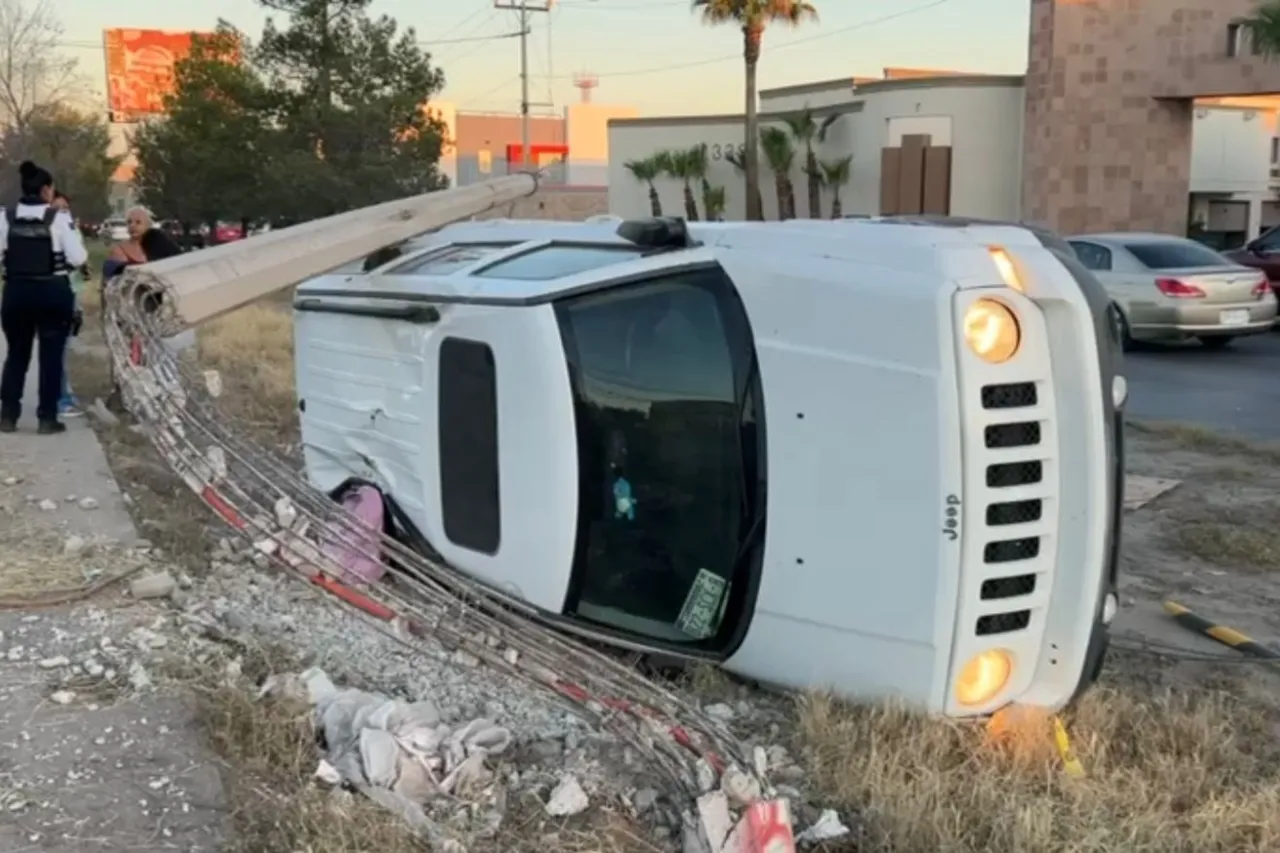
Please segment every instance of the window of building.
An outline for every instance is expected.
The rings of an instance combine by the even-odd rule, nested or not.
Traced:
[[[550,244],[497,262],[476,272],[475,276],[487,278],[539,281],[551,280],[576,274],[637,258],[641,251],[632,245],[610,245]]]
[[[1238,22],[1233,22],[1228,25],[1227,30],[1226,55],[1229,57],[1237,57],[1241,55],[1241,49],[1244,31],[1243,25]]]
[[[1071,241],[1071,246],[1082,265],[1093,271],[1111,271],[1113,262],[1111,250],[1097,244],[1079,241]]]
[[[439,422],[438,427],[441,510],[445,535],[454,545],[487,554],[497,554],[501,537],[497,387],[494,355],[489,346],[480,342],[451,337],[442,340],[439,352]]]
[[[744,597],[759,566],[743,556],[755,552],[749,541],[763,533],[764,424],[757,422],[760,391],[755,369],[754,346],[745,312],[730,281],[719,268],[677,273],[563,301],[555,306],[571,374],[576,413],[580,479],[580,529],[568,612],[611,628],[661,642],[714,647],[732,633],[745,613]]]

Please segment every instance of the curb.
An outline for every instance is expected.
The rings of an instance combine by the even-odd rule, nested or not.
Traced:
[[[1246,655],[1258,658],[1275,660],[1280,658],[1280,653],[1254,640],[1233,628],[1216,624],[1194,613],[1184,606],[1172,601],[1164,601],[1163,608],[1173,618],[1176,623],[1187,629],[1229,646]]]

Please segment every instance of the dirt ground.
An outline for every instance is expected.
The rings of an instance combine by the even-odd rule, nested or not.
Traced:
[[[1064,718],[1085,777],[1068,776],[1044,720],[1032,720],[1012,733],[998,735],[980,726],[923,718],[902,708],[854,706],[815,696],[784,700],[791,749],[821,804],[836,809],[852,832],[817,849],[866,853],[1069,851],[1073,853],[1242,853],[1280,850],[1280,681],[1275,665],[1255,661],[1173,624],[1160,607],[1167,598],[1265,643],[1280,644],[1280,449],[1242,443],[1188,427],[1133,424],[1128,431],[1129,473],[1182,481],[1175,488],[1126,516],[1122,555],[1122,606],[1116,621],[1117,638],[1102,681]],[[286,454],[297,451],[288,317],[276,307],[252,306],[200,332],[201,365],[222,371],[230,411]],[[97,425],[116,476],[134,499],[134,514],[145,535],[199,573],[218,530],[211,516],[171,478],[141,437],[126,426]],[[104,363],[90,338],[73,358],[74,380],[83,399],[106,395]],[[323,842],[297,835],[294,847],[321,853],[355,853],[373,842],[356,834]],[[261,822],[275,820],[274,843],[285,843],[278,826],[314,825],[296,815],[262,815],[260,809],[237,823],[240,833],[265,832]],[[240,784],[308,787],[307,777],[260,768],[247,772]],[[742,697],[764,705],[780,701],[713,678],[693,689]],[[214,739],[223,759],[243,762],[245,750],[230,736]],[[381,839],[384,851],[408,850]],[[232,730],[253,730],[242,718]]]

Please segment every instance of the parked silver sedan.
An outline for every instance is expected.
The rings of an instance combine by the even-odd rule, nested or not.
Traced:
[[[1109,233],[1073,236],[1067,239],[1083,265],[1094,272],[1120,310],[1126,344],[1134,340],[1173,340],[1196,338],[1206,347],[1221,349],[1236,337],[1267,332],[1277,323],[1277,300],[1263,272],[1233,263],[1204,245],[1188,239],[1159,234],[1133,233]]]

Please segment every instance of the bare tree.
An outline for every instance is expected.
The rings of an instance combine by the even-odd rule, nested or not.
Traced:
[[[76,60],[63,55],[60,50],[64,29],[49,0],[0,0],[0,121],[6,129],[24,134],[36,114],[46,108],[60,104],[75,94],[81,82],[78,76]]]

